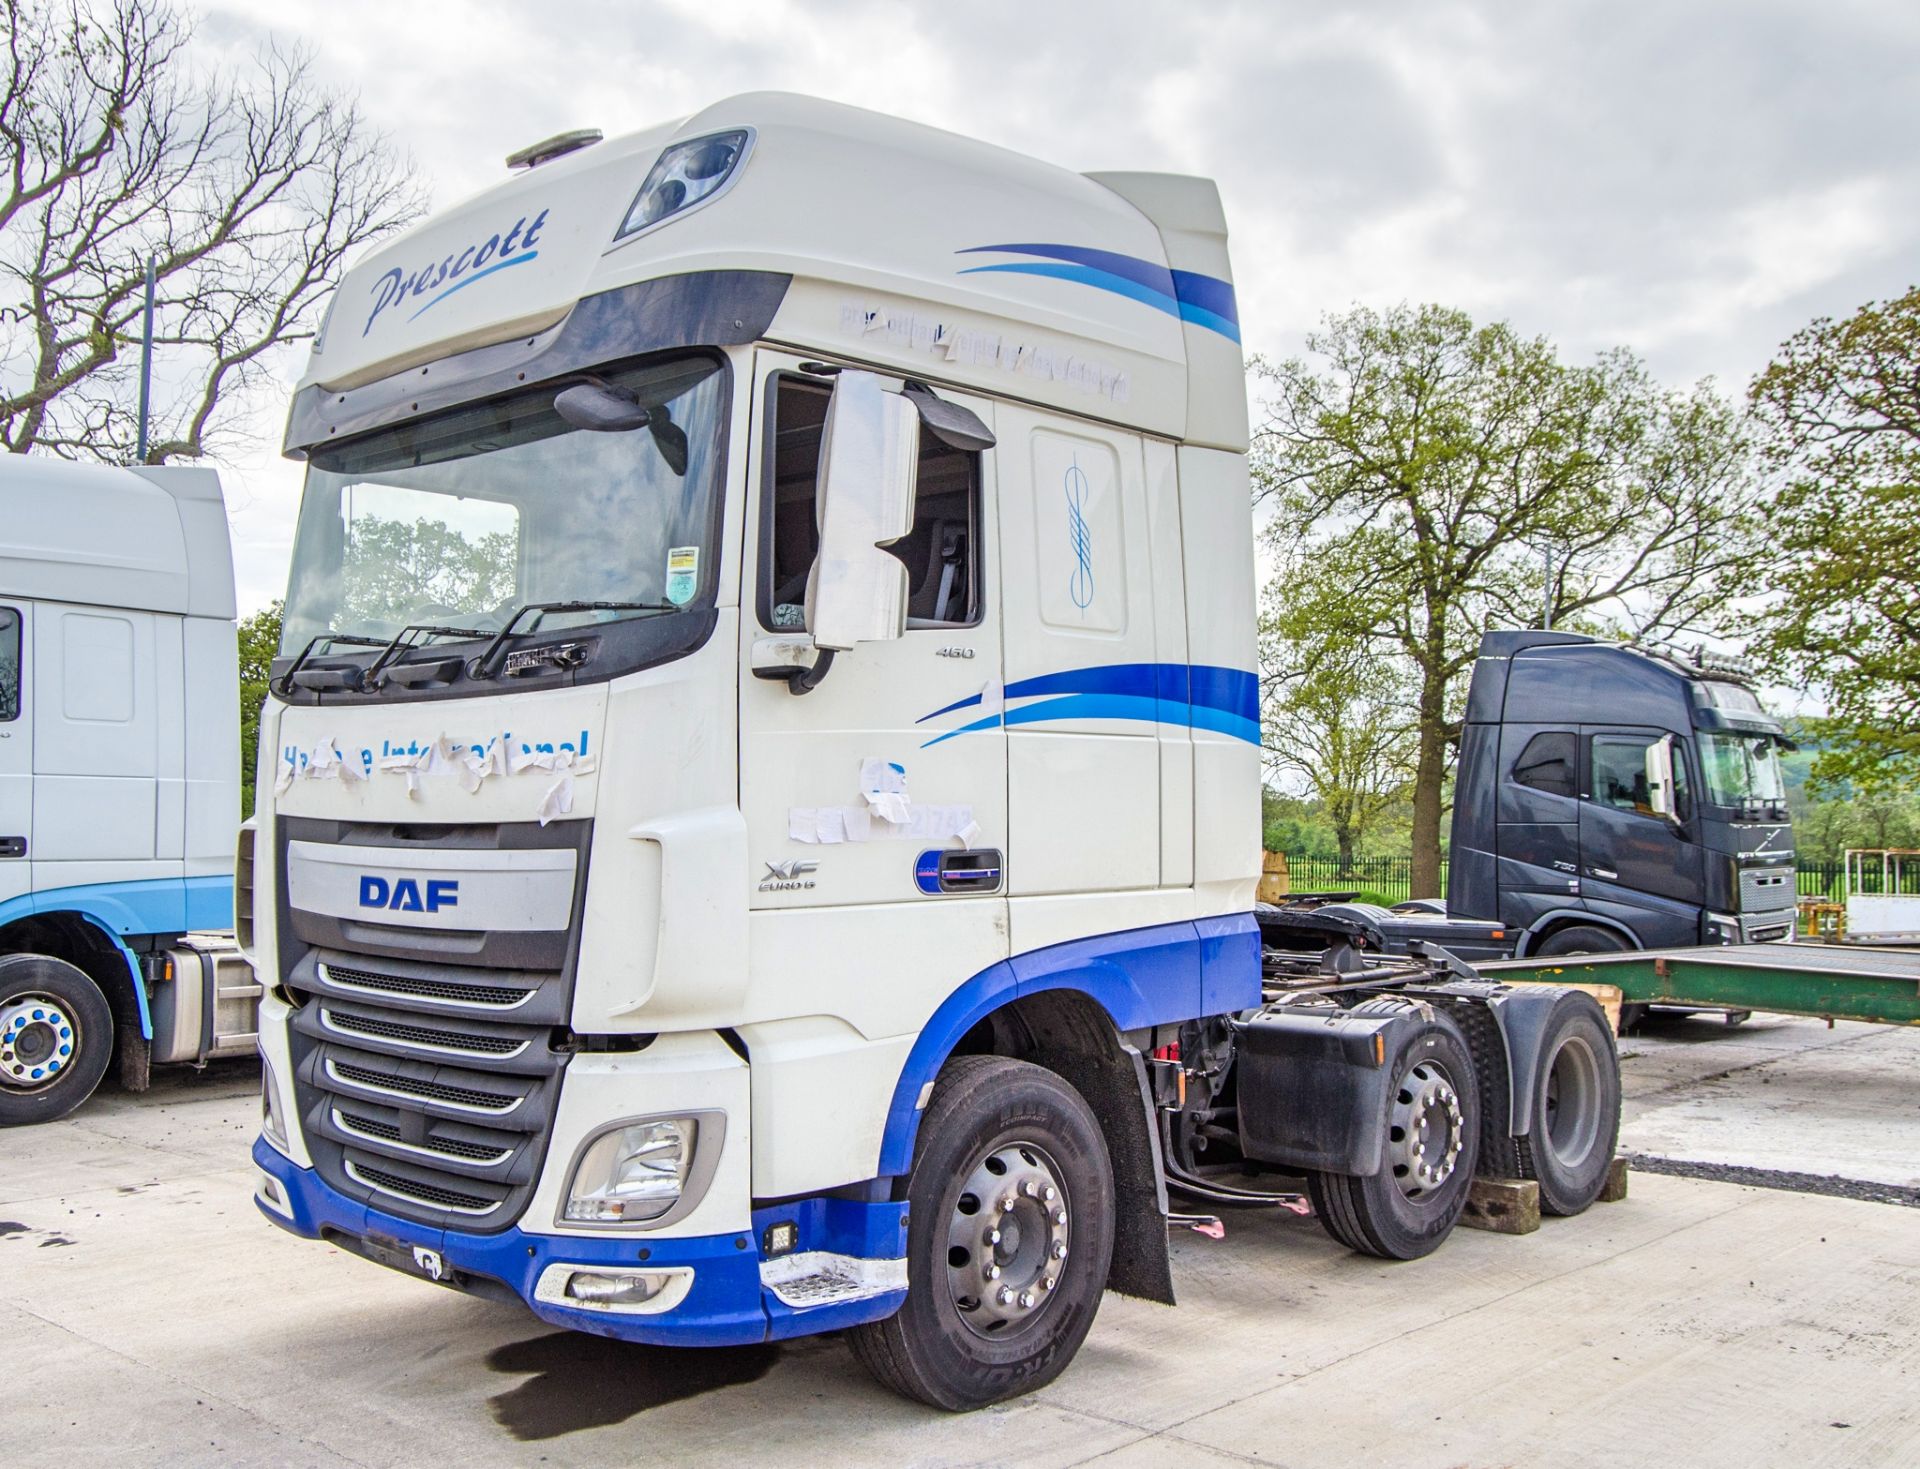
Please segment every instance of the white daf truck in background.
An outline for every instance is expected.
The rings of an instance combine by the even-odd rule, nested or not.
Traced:
[[[253,1051],[257,984],[231,940],[234,827],[239,817],[239,753],[235,591],[227,526],[217,474],[197,468],[127,468],[0,455],[0,923],[0,1127],[63,1117],[87,1098],[116,1059],[124,1083],[144,1089],[150,1067]]]
[[[346,276],[290,409],[286,451],[307,464],[281,651],[262,725],[258,813],[241,834],[238,933],[261,975],[266,1092],[256,1203],[278,1225],[445,1286],[523,1303],[548,1322],[641,1342],[730,1345],[840,1329],[883,1383],[947,1409],[984,1404],[1050,1381],[1075,1353],[1107,1288],[1171,1303],[1167,1191],[1214,1206],[1307,1206],[1355,1250],[1410,1259],[1440,1245],[1476,1172],[1537,1178],[1548,1211],[1578,1214],[1605,1182],[1618,1126],[1618,1063],[1602,1011],[1580,992],[1489,983],[1440,955],[1377,960],[1346,943],[1306,950],[1255,912],[1260,768],[1244,370],[1221,204],[1202,178],[1071,172],[923,127],[790,95],[749,95],[623,139],[575,133],[522,153],[501,185],[388,243]]]

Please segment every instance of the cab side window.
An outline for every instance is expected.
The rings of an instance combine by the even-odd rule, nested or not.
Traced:
[[[775,375],[767,414],[761,510],[761,539],[758,611],[761,625],[773,630],[802,629],[807,579],[818,549],[816,502],[818,461],[830,390],[829,382],[793,374]],[[981,619],[980,528],[980,454],[952,448],[925,431],[920,438],[915,517],[910,533],[887,549],[908,568],[908,627],[971,627]]]
[[[1572,732],[1548,732],[1534,735],[1514,764],[1512,777],[1518,784],[1556,796],[1572,798],[1576,795],[1577,743]]]
[[[10,722],[19,718],[21,689],[22,619],[18,611],[10,607],[0,607],[0,722]]]
[[[1641,815],[1654,816],[1646,765],[1647,750],[1657,741],[1653,736],[1627,735],[1601,735],[1593,737],[1591,744],[1592,799],[1600,804]],[[1689,798],[1684,759],[1676,752],[1674,775],[1676,814],[1684,819],[1689,809]]]

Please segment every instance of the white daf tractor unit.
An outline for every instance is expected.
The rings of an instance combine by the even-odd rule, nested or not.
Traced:
[[[619,140],[572,134],[528,150],[495,188],[388,243],[346,276],[290,409],[286,451],[307,464],[280,658],[263,724],[258,816],[242,834],[239,932],[266,984],[260,1035],[269,1070],[256,1202],[280,1226],[446,1286],[523,1303],[545,1321],[645,1343],[740,1344],[841,1329],[881,1381],[948,1409],[983,1404],[1049,1381],[1078,1349],[1106,1288],[1171,1303],[1167,1197],[1307,1209],[1356,1250],[1411,1258],[1441,1243],[1476,1171],[1537,1176],[1550,1209],[1582,1210],[1606,1177],[1618,1115],[1616,1055],[1600,1009],[1581,993],[1495,986],[1437,958],[1378,962],[1342,938],[1309,952],[1264,941],[1255,908],[1260,772],[1244,369],[1220,198],[1203,178],[1072,172],[916,125],[788,95],[747,95]]]
[[[144,1089],[151,1066],[252,1053],[257,984],[231,940],[233,835],[240,804],[235,591],[227,526],[217,474],[194,468],[126,468],[0,455],[0,923],[0,1126],[52,1121],[85,1102],[113,1063],[128,1086]]]

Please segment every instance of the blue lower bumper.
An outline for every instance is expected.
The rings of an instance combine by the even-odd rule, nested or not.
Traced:
[[[406,1258],[414,1247],[436,1251],[450,1268],[471,1279],[445,1283],[477,1294],[514,1294],[538,1317],[560,1327],[649,1344],[699,1346],[742,1345],[836,1329],[892,1315],[904,1298],[904,1292],[799,1310],[788,1307],[761,1285],[759,1241],[749,1233],[669,1238],[546,1235],[515,1229],[484,1235],[436,1229],[389,1215],[332,1190],[314,1170],[300,1167],[259,1139],[251,1151],[256,1164],[279,1183],[292,1213],[291,1219],[255,1200],[263,1215],[280,1227],[305,1238],[344,1237],[340,1242]],[[534,1298],[543,1271],[556,1262],[600,1269],[618,1266],[686,1267],[694,1274],[687,1297],[670,1310],[649,1316],[567,1308]],[[862,1232],[874,1237],[887,1225],[904,1242],[904,1206],[857,1204]],[[837,1241],[805,1237],[817,1233],[804,1225],[800,1248],[832,1248]]]

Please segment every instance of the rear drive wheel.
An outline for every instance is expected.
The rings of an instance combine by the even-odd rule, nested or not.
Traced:
[[[70,1113],[90,1096],[106,1071],[113,1049],[113,1017],[105,996],[85,973],[64,961],[41,955],[17,954],[0,958],[0,1127],[53,1121]]]
[[[1548,1022],[1533,1087],[1530,1132],[1517,1141],[1521,1176],[1537,1180],[1542,1211],[1554,1215],[1576,1215],[1589,1207],[1604,1186],[1617,1142],[1622,1099],[1617,1050],[1599,1005],[1585,994],[1571,991],[1560,998]]]
[[[1528,956],[1556,957],[1623,952],[1629,948],[1627,944],[1616,932],[1593,925],[1574,925],[1554,932],[1536,948]],[[1622,1005],[1619,1029],[1623,1035],[1637,1030],[1650,1008],[1644,1004]]]
[[[999,1057],[954,1058],[941,1073],[918,1134],[909,1182],[908,1296],[893,1318],[855,1328],[848,1334],[855,1356],[884,1386],[937,1407],[957,1411],[983,1406],[1045,1385],[1067,1366],[1091,1327],[1107,1278],[1113,1245],[1115,1197],[1110,1160],[1099,1125],[1081,1096],[1056,1074],[1034,1065]]]
[[[1407,1033],[1390,1061],[1395,1081],[1390,1098],[1383,1167],[1365,1177],[1325,1173],[1309,1174],[1309,1193],[1327,1232],[1353,1250],[1382,1258],[1409,1260],[1429,1254],[1445,1240],[1463,1211],[1478,1158],[1480,1126],[1477,1082],[1465,1037],[1452,1017],[1437,1012]]]

